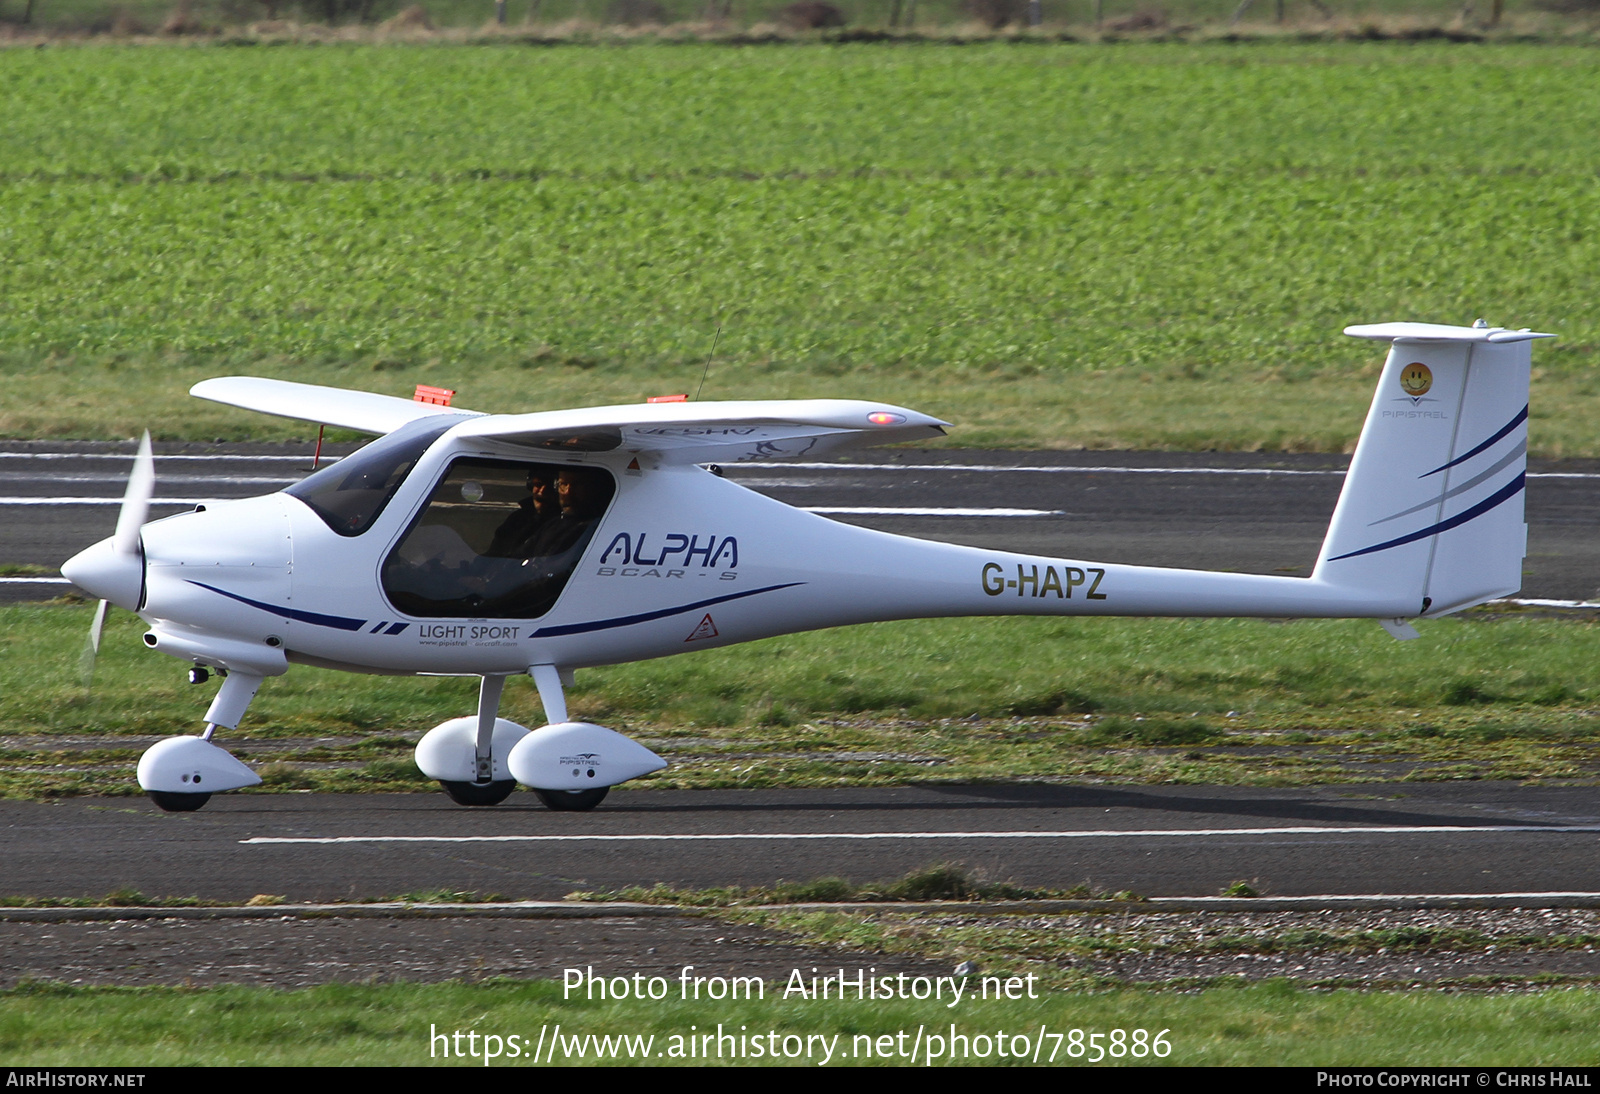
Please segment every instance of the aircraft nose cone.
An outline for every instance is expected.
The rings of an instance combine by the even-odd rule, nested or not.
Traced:
[[[62,565],[61,573],[80,588],[92,595],[132,612],[138,610],[142,598],[145,577],[143,552],[131,555],[118,553],[109,537],[79,553]]]

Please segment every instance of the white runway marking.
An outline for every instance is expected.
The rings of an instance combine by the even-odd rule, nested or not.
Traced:
[[[1063,511],[1019,508],[892,507],[806,507],[804,511],[820,514],[964,517],[1032,517],[1061,515]],[[0,496],[0,506],[60,506],[89,505],[120,506],[123,498],[110,496],[38,497]],[[151,505],[190,506],[235,499],[211,498],[170,498],[156,497],[151,500]]]
[[[274,462],[297,462],[306,464],[309,471],[310,455],[255,455],[221,453],[212,455],[194,454],[176,454],[158,455],[154,458],[159,462],[176,461],[201,461],[212,462],[220,460]],[[0,459],[51,460],[109,459],[130,462],[133,458],[133,453],[77,452],[20,452],[0,451]],[[324,455],[319,463],[324,466],[338,461],[341,457]]]
[[[170,484],[280,485],[301,481],[299,479],[285,476],[252,476],[190,475],[179,474],[175,475],[158,475],[156,480]],[[13,471],[0,473],[0,481],[9,483],[24,482],[73,483],[104,483],[122,487],[127,482],[127,474],[104,474],[82,475],[39,474]]]
[[[823,515],[879,515],[965,517],[1030,517],[1062,515],[1063,511],[1020,508],[891,507],[854,506],[850,507],[800,507],[806,512]]]
[[[1529,598],[1501,598],[1492,602],[1522,606],[1561,608],[1600,609],[1600,603],[1586,600],[1568,600]]]
[[[977,472],[1015,472],[1061,474],[1135,474],[1345,477],[1346,471],[1338,469],[1314,469],[1308,470],[1257,468],[1081,466],[1020,466],[945,464],[913,465],[860,463],[856,464],[815,462],[752,463],[726,466],[725,470],[729,472],[749,468],[771,471],[787,468],[814,470],[858,471]],[[1600,473],[1558,472],[1528,472],[1529,479],[1600,479]]]
[[[882,841],[1145,838],[1185,838],[1227,836],[1334,835],[1421,835],[1477,833],[1600,834],[1600,825],[1546,826],[1518,825],[1487,825],[1483,826],[1408,826],[1232,828],[1214,829],[1017,831],[977,832],[960,831],[942,832],[748,833],[622,834],[447,836],[256,837],[239,841],[251,845],[289,844],[433,843],[692,842],[856,840]]]
[[[1387,900],[1404,901],[1481,901],[1486,899],[1507,900],[1593,899],[1600,898],[1600,893],[1581,891],[1543,891],[1539,892],[1520,892],[1409,894],[1400,893],[1384,894],[1330,894],[1307,896],[1266,897],[1279,905],[1299,903],[1309,905],[1325,903],[1339,904]],[[1158,907],[1165,902],[1236,904],[1242,899],[1262,899],[1213,896],[1147,898],[1144,902]]]
[[[933,464],[922,465],[906,464],[799,462],[752,462],[725,466],[725,471],[731,472],[748,468],[757,468],[770,471],[788,468],[814,470],[858,471],[977,472],[1013,472],[1063,474],[1175,474],[1220,475],[1345,476],[1346,471],[1337,469],[1304,470],[1256,468],[1072,466]]]
[[[1502,598],[1492,602],[1524,606],[1576,609],[1600,610],[1600,603],[1588,601],[1514,598]],[[70,585],[70,581],[63,577],[34,576],[18,577],[10,577],[0,576],[0,585],[11,584],[47,584]]]
[[[1600,610],[1600,603],[1587,601],[1541,599],[1503,598],[1491,602],[1524,606],[1564,609],[1579,609]],[[40,584],[71,585],[70,581],[63,577],[34,576],[20,577],[12,577],[0,576],[0,586],[11,584]],[[823,510],[809,510],[817,513]],[[979,515],[990,515],[985,512]]]
[[[73,505],[107,505],[120,506],[124,500],[120,497],[14,497],[0,497],[0,506],[50,506]],[[165,498],[157,497],[150,500],[152,506],[187,506],[238,499],[215,498]]]
[[[1132,474],[1344,477],[1346,471],[1338,469],[1289,469],[1267,468],[1080,466],[953,464],[894,464],[781,461],[753,462],[725,466],[729,472],[751,469],[770,471],[786,469],[863,472],[905,471],[926,472],[1007,472],[1060,474]],[[197,454],[156,455],[156,461],[216,461],[299,462],[309,471],[310,455],[252,455],[228,453],[211,455]],[[132,462],[132,453],[56,452],[37,453],[0,451],[0,460],[71,460],[104,459]],[[1600,472],[1528,472],[1529,479],[1600,479]],[[336,462],[342,457],[323,456],[321,466]]]

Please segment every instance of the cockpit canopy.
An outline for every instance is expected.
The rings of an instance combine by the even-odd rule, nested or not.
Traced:
[[[462,456],[452,461],[422,510],[382,566],[383,591],[398,610],[414,616],[513,619],[537,618],[548,612],[571,577],[615,493],[615,479],[601,468]]]
[[[406,425],[287,488],[285,492],[303,501],[337,534],[348,537],[358,536],[371,526],[418,461],[434,441],[462,420],[456,415],[441,415],[420,419]]]

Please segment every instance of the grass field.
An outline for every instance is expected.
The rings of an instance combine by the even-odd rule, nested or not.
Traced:
[[[872,625],[746,644],[695,655],[580,672],[569,697],[574,712],[643,739],[673,766],[634,785],[662,787],[839,786],[1025,779],[1097,779],[1128,782],[1293,784],[1464,778],[1595,778],[1600,767],[1593,745],[1600,628],[1589,622],[1480,616],[1426,623],[1421,640],[1398,645],[1370,622],[1161,620],[954,620]],[[15,796],[137,793],[132,768],[146,738],[194,730],[211,690],[185,684],[181,664],[152,654],[138,643],[139,621],[113,612],[92,689],[85,690],[74,672],[90,608],[45,606],[0,609],[0,720],[9,741],[0,752],[0,793]],[[361,677],[299,666],[266,685],[228,747],[262,768],[267,790],[434,790],[410,761],[412,743],[427,728],[474,708],[473,680]],[[535,692],[525,678],[509,686],[501,713],[525,725],[543,724]]]
[[[1600,994],[1588,989],[1482,996],[1423,993],[1309,992],[1278,983],[1183,994],[1131,991],[1084,995],[1053,993],[1034,1001],[965,1000],[958,1011],[936,1003],[779,999],[783,984],[769,984],[765,1000],[735,1003],[564,1000],[560,983],[331,986],[289,993],[255,989],[101,991],[45,987],[0,993],[0,1053],[33,1066],[272,1065],[483,1065],[483,1034],[498,1037],[496,1066],[527,1066],[543,1031],[547,1049],[558,1022],[565,1038],[584,1039],[585,1056],[557,1052],[553,1064],[593,1064],[597,1054],[587,1035],[653,1037],[647,1049],[634,1044],[638,1064],[705,1063],[687,1056],[687,1036],[723,1029],[781,1047],[786,1036],[837,1038],[833,1065],[1030,1064],[1033,1041],[1045,1033],[1040,1064],[1057,1048],[1056,1066],[1084,1062],[1086,1033],[1114,1030],[1145,1030],[1144,1045],[1165,1029],[1168,1057],[1106,1059],[1103,1065],[1350,1065],[1593,1066],[1600,1058],[1591,1033],[1600,1014]],[[926,1033],[948,1035],[951,1024],[970,1039],[968,1060],[932,1056]],[[430,1033],[459,1031],[480,1058],[445,1058]],[[818,1067],[825,1046],[813,1040],[810,1060],[793,1040],[793,1055],[778,1062]],[[995,1035],[1004,1030],[1008,1057],[1022,1054],[1018,1036],[1028,1039],[1028,1055],[1005,1059],[995,1052]],[[612,1062],[629,1062],[627,1051],[618,1051]],[[771,1064],[765,1055],[746,1062]]]
[[[1537,454],[1594,454],[1599,335],[1591,295],[1600,272],[1595,130],[1600,52],[1538,45],[929,46],[735,50],[695,45],[544,50],[421,46],[250,49],[89,47],[10,52],[0,74],[0,241],[0,434],[122,437],[147,424],[166,437],[301,436],[304,427],[189,404],[187,385],[209,374],[251,372],[408,394],[417,381],[454,386],[467,407],[533,409],[692,389],[718,324],[723,330],[705,397],[861,395],[901,402],[958,421],[954,444],[1339,449],[1353,440],[1378,362],[1370,347],[1337,334],[1346,323],[1400,318],[1533,325],[1562,335],[1537,351],[1531,444]]]
[[[432,0],[416,5],[401,0],[133,0],[115,5],[103,0],[8,0],[0,6],[0,29],[8,23],[15,33],[184,34],[228,33],[249,27],[271,34],[363,28],[380,33],[417,33],[419,25],[444,31],[566,37],[598,34],[764,34],[795,27],[783,18],[788,0],[506,0],[503,26],[496,26],[495,0]],[[1041,0],[1039,11],[1042,33],[1180,33],[1223,27],[1248,33],[1348,31],[1358,27],[1437,28],[1471,34],[1495,27],[1516,32],[1592,32],[1584,5],[1552,0],[1508,0],[1495,24],[1492,7],[1467,8],[1450,0],[1333,0],[1315,5],[1304,0],[1259,0],[1241,12],[1238,0],[1099,0]],[[851,30],[983,34],[999,21],[1016,33],[1029,19],[1023,0],[839,0],[833,4]],[[411,9],[395,24],[383,25],[404,9]]]

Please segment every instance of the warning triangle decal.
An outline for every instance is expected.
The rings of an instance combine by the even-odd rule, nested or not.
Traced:
[[[710,614],[706,614],[692,633],[685,640],[686,642],[709,638],[718,636],[718,631]]]

